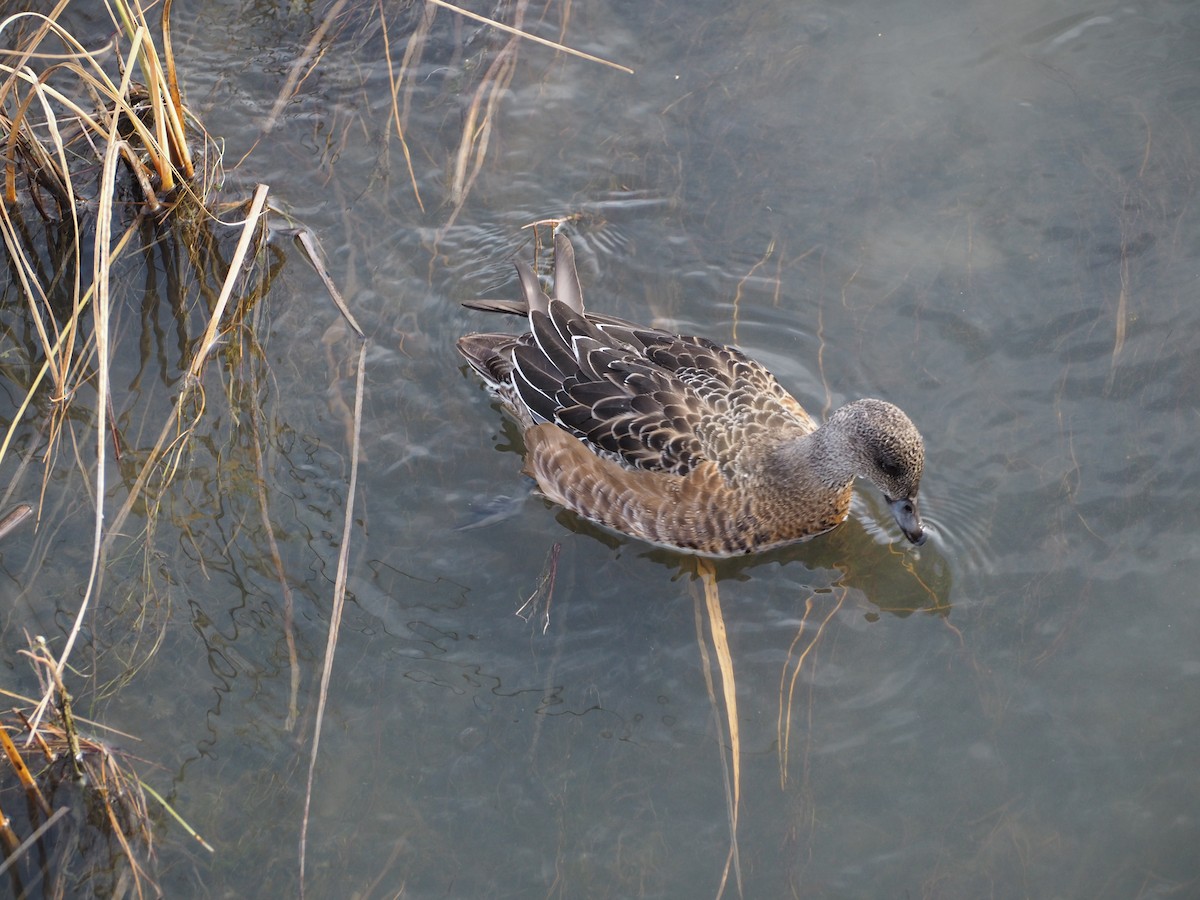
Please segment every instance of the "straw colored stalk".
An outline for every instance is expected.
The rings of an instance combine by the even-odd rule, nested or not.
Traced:
[[[104,530],[104,502],[106,494],[107,420],[109,405],[110,338],[109,333],[109,274],[111,269],[113,204],[116,187],[116,168],[118,156],[118,140],[110,140],[107,145],[102,166],[94,242],[92,283],[95,289],[95,298],[93,306],[94,336],[97,357],[96,458],[92,564],[83,598],[55,669],[59,676],[64,670],[98,586]],[[52,689],[47,689],[33,717],[35,728],[52,696]],[[131,44],[129,63],[139,52],[144,29],[138,29]],[[118,96],[126,96],[133,68],[127,63]]]

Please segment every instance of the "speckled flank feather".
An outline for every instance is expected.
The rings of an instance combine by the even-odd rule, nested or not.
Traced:
[[[720,558],[762,551],[822,533],[838,525],[846,517],[851,495],[851,485],[815,496],[800,518],[789,507],[764,501],[753,492],[731,488],[715,462],[704,460],[684,477],[624,468],[595,454],[582,442],[554,424],[540,424],[526,432],[526,472],[536,479],[547,498],[597,523],[654,544]]]
[[[711,556],[744,555],[806,538],[836,527],[848,513],[853,477],[863,475],[883,490],[904,533],[917,544],[925,539],[916,504],[924,457],[922,438],[902,411],[880,400],[861,400],[842,408],[820,427],[764,367],[732,348],[698,337],[676,335],[585,311],[571,244],[562,233],[556,235],[554,298],[546,297],[528,265],[517,263],[524,301],[474,301],[468,307],[526,316],[530,330],[523,334],[472,334],[459,339],[459,350],[525,429],[526,468],[548,498],[597,523],[659,545]]]

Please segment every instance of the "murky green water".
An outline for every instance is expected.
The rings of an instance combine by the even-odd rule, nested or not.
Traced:
[[[852,520],[834,533],[766,559],[723,565],[720,594],[736,676],[740,750],[739,860],[745,897],[1169,897],[1200,891],[1198,504],[1200,217],[1200,11],[1188,0],[1102,7],[1079,3],[604,3],[576,0],[562,40],[635,69],[633,76],[527,44],[495,106],[487,156],[460,210],[448,197],[455,151],[481,73],[504,40],[439,10],[412,85],[406,138],[425,211],[419,208],[396,131],[378,11],[354,11],[271,134],[260,127],[316,21],[311,11],[225,2],[174,15],[188,101],[226,146],[227,193],[240,197],[256,182],[316,234],[371,343],[348,605],[337,648],[311,812],[306,883],[311,897],[699,897],[716,895],[730,846],[727,728],[705,685],[715,663],[702,596],[679,558],[593,531],[534,498],[493,526],[461,529],[498,497],[526,491],[510,428],[455,357],[457,335],[498,325],[459,301],[515,293],[511,258],[529,252],[528,222],[573,214],[586,301],[598,310],[737,343],[772,368],[814,413],[859,396],[882,396],[905,409],[927,437],[923,505],[934,536],[919,552],[898,544],[880,498],[863,491]],[[136,754],[161,766],[147,777],[218,850],[210,858],[168,823],[159,850],[167,895],[290,896],[296,894],[299,823],[350,466],[338,400],[352,401],[355,351],[312,271],[293,253],[259,311],[271,519],[292,590],[301,674],[298,724],[287,730],[289,675],[280,590],[258,508],[257,479],[236,414],[207,420],[152,536],[159,598],[148,616],[163,645],[121,689],[92,700],[91,715],[141,737]],[[55,563],[89,540],[89,500],[76,494],[46,528],[5,539],[5,651],[17,689],[35,690],[16,655],[24,629],[54,637],[69,628],[85,572]],[[141,352],[116,379],[117,403],[136,409],[145,383],[174,381],[170,315],[158,322],[133,299],[121,327]],[[94,627],[139,659],[137,609],[144,558],[116,559]],[[547,626],[516,616],[560,544]],[[387,9],[388,45],[397,69],[421,7]],[[525,10],[525,27],[558,39],[563,6]],[[95,664],[101,684],[122,671],[111,653]]]

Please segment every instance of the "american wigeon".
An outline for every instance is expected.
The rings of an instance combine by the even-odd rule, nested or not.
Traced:
[[[922,437],[908,417],[895,405],[876,399],[854,400],[819,426],[765,368],[736,349],[701,337],[681,336],[584,310],[571,242],[560,231],[555,238],[554,297],[545,296],[530,265],[517,262],[523,301],[471,301],[467,307],[527,316],[529,331],[522,334],[470,334],[459,339],[457,348],[524,429],[525,468],[547,498],[604,527],[680,551],[719,558],[754,553],[808,538],[834,528],[847,517],[854,478],[860,475],[881,489],[903,534],[916,545],[926,540],[916,501],[925,457]]]

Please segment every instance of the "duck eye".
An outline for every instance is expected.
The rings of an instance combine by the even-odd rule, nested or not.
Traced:
[[[881,472],[890,478],[898,478],[902,476],[903,472],[903,467],[893,460],[881,458],[876,460],[876,463]]]

